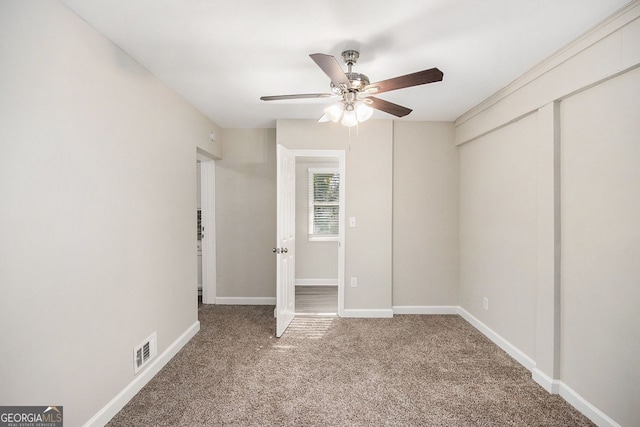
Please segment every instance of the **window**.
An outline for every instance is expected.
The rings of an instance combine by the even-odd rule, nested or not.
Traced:
[[[337,169],[333,168],[308,168],[309,217],[309,240],[322,241],[338,240],[339,228],[339,190],[340,176]]]

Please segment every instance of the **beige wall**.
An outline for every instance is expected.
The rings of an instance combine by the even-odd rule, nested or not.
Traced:
[[[622,425],[635,425],[638,421],[637,405],[640,401],[640,364],[638,360],[640,347],[640,175],[640,69],[636,69],[561,101],[562,130],[562,334],[561,373],[564,380]]]
[[[469,312],[532,358],[535,352],[535,289],[536,267],[536,149],[535,145],[536,127],[536,115],[530,115],[520,121],[513,123],[460,148],[460,303]],[[483,297],[489,298],[489,310],[483,310]]]
[[[226,129],[221,133],[224,144],[224,159],[216,162],[216,197],[217,297],[250,297],[254,298],[275,297],[276,260],[272,250],[276,242],[276,166],[275,129]]]
[[[338,163],[303,163],[297,158],[296,169],[296,252],[295,269],[296,279],[327,279],[338,280],[338,241],[309,241],[308,235],[309,213],[308,168],[338,168]]]
[[[637,420],[639,364],[635,362],[640,342],[637,327],[640,321],[637,261],[640,257],[639,198],[638,110],[640,49],[640,2],[635,2],[457,120],[456,139],[460,146],[460,305],[530,358],[535,379],[550,390],[557,386],[560,393],[599,424],[633,425]],[[490,297],[489,311],[481,309],[481,296]],[[504,292],[519,291],[505,299]]]
[[[454,123],[420,122],[394,122],[393,175],[393,306],[404,306],[458,305],[458,186],[459,178],[457,149],[454,145]]]
[[[277,142],[291,149],[346,150],[346,217],[356,216],[357,228],[346,228],[346,282],[352,276],[358,277],[359,287],[345,286],[345,310],[390,310],[393,305],[457,305],[458,199],[458,161],[452,123],[395,123],[391,121],[371,121],[351,133],[343,126],[304,120],[280,120],[277,127]],[[274,132],[269,130],[224,130],[225,158],[217,163],[216,175],[218,248],[226,248],[218,252],[218,297],[262,297],[275,296],[275,263],[270,250],[275,240],[275,149]],[[338,277],[334,242],[309,243],[306,239],[306,169],[309,165],[299,165],[297,178],[300,191],[297,198],[298,213],[296,278],[320,279]],[[305,245],[316,251],[324,262],[306,263],[304,256]]]
[[[57,1],[26,2],[5,0],[0,3],[0,143],[0,337],[0,402],[4,405],[40,405],[48,402],[64,405],[65,425],[82,425],[134,379],[132,349],[156,330],[159,354],[197,321],[195,222],[196,196],[196,146],[220,155],[220,147],[209,142],[208,134],[218,128],[152,75]]]

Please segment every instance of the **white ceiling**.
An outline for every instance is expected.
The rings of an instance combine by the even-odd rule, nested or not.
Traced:
[[[318,118],[331,100],[259,101],[260,95],[329,92],[329,79],[307,55],[314,53],[332,54],[341,61],[340,53],[348,47],[360,50],[360,59],[353,70],[368,75],[372,82],[435,67],[445,72],[442,82],[380,94],[381,98],[412,108],[413,112],[402,120],[453,120],[595,25],[626,4],[628,0],[318,0],[239,0],[62,0],[66,5],[134,58],[203,113],[224,128],[247,128],[274,127],[276,119]],[[374,118],[393,118],[385,113],[376,112]]]

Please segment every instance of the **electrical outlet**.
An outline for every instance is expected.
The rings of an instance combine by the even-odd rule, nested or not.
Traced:
[[[355,288],[356,287],[358,286],[358,278],[356,277],[351,277],[350,282],[350,286]]]
[[[483,308],[486,310],[490,309],[489,308],[489,301],[487,297],[484,297],[483,300]]]

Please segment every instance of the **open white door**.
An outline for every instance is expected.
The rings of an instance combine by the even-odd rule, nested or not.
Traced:
[[[277,257],[277,290],[276,309],[277,317],[276,336],[280,337],[294,318],[295,312],[295,155],[281,145],[277,145],[277,243],[274,251]]]

